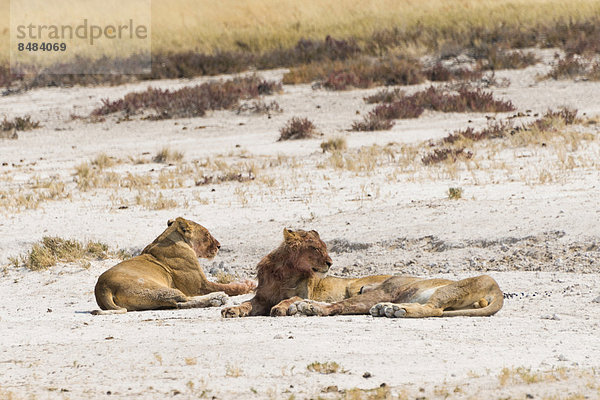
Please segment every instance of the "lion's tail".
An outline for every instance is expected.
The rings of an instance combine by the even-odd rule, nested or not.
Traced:
[[[492,289],[491,293],[487,296],[486,295],[486,300],[488,300],[488,305],[484,307],[478,308],[444,311],[441,317],[464,316],[490,316],[495,314],[503,307],[504,295],[500,288],[499,288],[497,284],[494,284],[491,289]]]
[[[106,285],[102,284],[100,281],[96,284],[95,291],[95,295],[97,303],[102,310],[94,310],[90,313],[93,315],[102,315],[119,314],[123,314],[127,312],[127,309],[119,306],[114,302],[113,294],[111,289]]]

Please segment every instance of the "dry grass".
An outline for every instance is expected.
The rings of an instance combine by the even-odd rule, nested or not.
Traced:
[[[180,205],[175,200],[166,197],[161,193],[156,194],[156,193],[149,191],[140,191],[135,198],[135,204],[141,206],[146,209],[151,210],[162,210],[175,208]]]
[[[225,376],[230,377],[239,377],[243,374],[243,370],[240,367],[229,364],[227,364],[226,367],[226,371]]]
[[[391,388],[384,384],[384,385],[377,388],[371,389],[363,389],[355,388],[347,390],[340,398],[340,400],[390,400],[394,399],[403,400],[408,398],[406,396],[400,395],[396,397],[392,394]]]
[[[23,117],[16,117],[10,121],[5,117],[1,123],[0,121],[0,131],[27,131],[39,128],[41,123],[32,120],[30,115],[27,115]]]
[[[10,259],[14,267],[25,267],[31,270],[42,270],[50,268],[58,263],[83,262],[90,260],[101,260],[117,256],[109,252],[107,244],[91,241],[83,242],[55,237],[49,237],[47,236],[42,238],[41,242],[34,244],[29,252],[23,255]]]
[[[347,142],[345,138],[343,137],[336,137],[332,138],[327,140],[328,141],[324,141],[320,144],[321,150],[322,148],[323,153],[328,152],[342,151],[347,149]]]
[[[446,161],[453,162],[460,160],[467,160],[473,158],[473,151],[467,148],[472,147],[473,143],[485,140],[500,139],[508,139],[512,147],[545,146],[556,137],[561,137],[563,144],[567,139],[570,143],[569,148],[576,149],[578,139],[564,131],[564,127],[575,123],[577,111],[565,108],[555,111],[549,110],[540,118],[521,126],[515,126],[507,121],[491,122],[487,127],[477,131],[472,128],[456,131],[437,142],[432,144],[434,148],[421,158],[422,164],[429,165]],[[576,135],[579,139],[587,135]]]
[[[566,368],[559,368],[544,372],[533,372],[530,368],[520,367],[510,369],[504,367],[498,377],[500,387],[509,384],[517,384],[521,383],[530,384],[545,382],[554,382],[566,379],[568,377]]]
[[[0,210],[15,212],[24,210],[37,209],[41,203],[54,200],[62,200],[71,198],[71,194],[67,189],[65,184],[57,179],[51,178],[47,180],[41,180],[35,177],[25,188],[0,190]]]
[[[29,76],[11,76],[7,66],[10,41],[7,20],[0,23],[0,85],[23,87],[117,84],[139,79],[180,78],[200,75],[239,72],[253,67],[261,69],[296,66],[317,62],[354,58],[357,52],[374,58],[405,53],[436,53],[443,57],[455,55],[469,49],[480,57],[485,56],[491,59],[485,64],[495,68],[529,62],[525,54],[516,63],[513,56],[507,49],[530,47],[562,47],[568,52],[583,53],[598,52],[600,4],[592,0],[577,0],[567,3],[557,0],[542,0],[532,3],[525,0],[462,0],[460,6],[450,7],[440,0],[428,0],[419,2],[380,0],[366,7],[358,0],[336,0],[325,3],[313,0],[299,4],[292,0],[283,0],[274,4],[266,0],[257,0],[249,4],[229,0],[216,4],[207,0],[160,0],[152,2],[152,73],[138,76],[128,75],[68,74],[51,76],[38,71]],[[85,56],[77,60],[60,60],[63,64],[78,63],[84,72],[93,63],[104,62],[109,70],[135,62],[135,56],[119,60],[119,52],[113,48],[94,48],[93,60]],[[54,16],[64,22],[85,15],[85,10],[72,6],[65,8],[57,7]],[[1,0],[0,6],[1,15],[9,15],[8,0]],[[501,49],[500,55],[489,54],[481,43]],[[86,52],[76,51],[80,56]]]
[[[531,33],[546,33],[548,42],[552,44],[556,42],[553,26],[559,21],[569,21],[573,24],[581,24],[589,16],[597,15],[599,6],[595,1],[575,1],[568,4],[557,0],[531,2],[523,0],[501,1],[483,0],[463,0],[460,7],[449,7],[440,0],[429,0],[416,3],[405,1],[381,0],[366,8],[362,2],[355,0],[334,0],[325,4],[316,0],[309,0],[300,4],[292,0],[283,0],[274,4],[266,0],[258,0],[248,4],[228,0],[217,3],[206,0],[154,0],[152,4],[152,30],[153,52],[194,51],[198,53],[211,53],[245,50],[256,52],[293,47],[301,38],[312,39],[321,39],[328,35],[336,37],[355,37],[360,43],[373,41],[378,51],[390,42],[406,41],[410,38],[419,45],[440,46],[446,43],[462,43],[476,35],[494,35],[500,41],[509,39],[515,41],[530,37],[529,42],[539,38]],[[8,26],[0,25],[1,39],[0,54],[8,54]],[[8,15],[8,0],[2,0],[0,7],[3,15]],[[83,15],[80,9],[74,8],[70,11],[79,17]],[[66,12],[62,9],[59,14],[66,18]],[[382,32],[374,39],[373,32]],[[396,34],[392,29],[402,27]],[[563,26],[568,27],[568,22],[563,22]]]
[[[184,153],[182,152],[172,150],[168,147],[164,147],[158,152],[157,152],[153,159],[154,162],[159,163],[164,163],[168,164],[173,163],[178,163],[182,161],[184,157]]]
[[[317,372],[323,374],[332,374],[340,372],[342,373],[346,372],[335,362],[323,362],[325,363],[318,362],[314,362],[306,366],[308,370],[312,372]]]

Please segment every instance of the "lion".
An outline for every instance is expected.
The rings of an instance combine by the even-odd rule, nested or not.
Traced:
[[[221,244],[204,227],[192,221],[180,217],[168,221],[166,230],[144,249],[140,255],[120,263],[101,274],[95,287],[95,295],[97,303],[102,310],[93,311],[92,314],[119,314],[131,311],[177,308],[197,308],[224,305],[228,295],[238,295],[247,293],[253,290],[256,285],[251,281],[223,284],[212,282],[207,279],[197,258],[201,257],[211,259],[217,254]]]
[[[258,284],[254,297],[238,306],[222,309],[222,316],[226,318],[252,316],[279,316],[286,315],[289,306],[299,300],[306,299],[331,302],[340,301],[359,294],[362,289],[381,282],[390,277],[390,275],[369,276],[361,278],[344,278],[325,276],[332,265],[332,261],[328,254],[326,245],[320,238],[319,234],[315,230],[308,231],[283,229],[284,240],[278,248],[270,253],[261,260],[257,267]]]
[[[330,304],[317,302],[309,300],[302,300],[290,305],[288,309],[288,315],[316,315],[320,316],[362,314],[370,314],[375,317],[408,318],[467,316],[490,316],[502,309],[504,296],[497,283],[494,279],[486,275],[483,275],[455,281],[444,279],[426,279],[409,276],[394,276],[354,297]]]

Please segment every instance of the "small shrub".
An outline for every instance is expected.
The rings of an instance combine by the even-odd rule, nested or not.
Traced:
[[[469,159],[473,157],[473,153],[462,148],[457,149],[445,148],[441,148],[439,149],[435,149],[430,153],[422,158],[421,160],[424,165],[430,165],[446,161],[454,162],[460,158],[465,159]]]
[[[500,112],[513,111],[515,108],[511,101],[496,100],[491,92],[486,92],[480,89],[471,90],[465,87],[457,89],[458,94],[450,94],[445,90],[436,88],[432,86],[427,89],[404,98],[409,102],[416,106],[418,106],[436,111],[449,112]]]
[[[394,126],[394,122],[390,119],[382,116],[372,111],[363,118],[363,121],[356,121],[352,123],[351,130],[354,131],[369,131],[390,130]]]
[[[442,139],[442,143],[452,144],[460,140],[466,139],[472,141],[478,141],[503,137],[508,133],[509,133],[514,129],[510,123],[501,121],[496,123],[489,124],[487,127],[477,131],[470,127],[463,130],[459,130],[452,133]]]
[[[347,147],[347,143],[345,138],[341,137],[335,137],[323,142],[322,142],[320,146],[324,154],[326,152],[340,151],[345,150]]]
[[[268,104],[261,100],[255,101],[249,104],[247,103],[242,104],[235,108],[235,113],[240,114],[247,112],[253,114],[264,114],[270,116],[277,113],[282,113],[283,110],[277,102],[273,100]]]
[[[318,133],[315,126],[311,121],[306,118],[294,117],[288,121],[284,127],[280,129],[280,137],[277,141],[291,140],[304,139],[313,137],[317,135]]]
[[[471,80],[480,79],[482,76],[482,72],[478,70],[473,70],[466,68],[455,68],[451,69],[444,66],[439,62],[432,67],[423,71],[428,80],[440,82],[440,81],[465,80]]]
[[[386,119],[405,119],[418,118],[424,111],[424,107],[421,105],[412,101],[411,97],[405,97],[395,102],[376,106],[371,112],[378,117]]]
[[[457,200],[461,198],[462,198],[462,194],[463,192],[462,188],[454,187],[452,187],[448,189],[448,198],[450,199]]]
[[[556,80],[563,79],[573,79],[580,76],[584,75],[587,71],[587,65],[579,58],[572,55],[568,55],[568,56],[559,60],[549,73],[545,75],[545,79],[552,79]]]
[[[405,92],[397,88],[392,90],[385,88],[387,89],[382,89],[373,95],[365,97],[364,100],[367,104],[380,103],[391,103],[405,97]]]
[[[531,52],[499,50],[493,46],[484,59],[479,62],[479,69],[484,70],[519,69],[520,69],[537,64],[541,60],[532,52]]]

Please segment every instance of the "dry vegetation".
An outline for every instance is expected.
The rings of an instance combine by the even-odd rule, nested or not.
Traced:
[[[100,242],[88,241],[84,243],[74,240],[45,236],[40,242],[33,245],[30,251],[23,255],[10,259],[14,267],[25,267],[31,270],[41,270],[49,268],[60,262],[65,263],[78,262],[85,267],[89,266],[89,260],[101,260],[109,258],[125,258],[129,255],[122,251],[115,253],[109,252],[109,247],[105,244]]]
[[[274,82],[262,80],[256,76],[237,78],[225,81],[208,82],[197,86],[187,87],[174,91],[149,88],[143,92],[135,92],[127,94],[121,99],[115,101],[103,100],[102,105],[91,113],[90,117],[97,117],[119,112],[129,116],[145,113],[149,113],[146,117],[150,119],[163,119],[193,117],[203,116],[209,110],[233,109],[238,106],[240,100],[255,98],[261,95],[271,94],[281,89],[281,84]]]
[[[314,362],[306,366],[308,370],[312,372],[317,372],[323,374],[332,374],[340,372],[342,373],[346,372],[340,368],[339,364],[335,362],[323,362],[325,363],[318,362]]]
[[[599,31],[598,14],[600,10],[598,3],[590,0],[580,0],[566,4],[557,0],[546,0],[533,3],[522,0],[486,1],[464,0],[459,7],[450,7],[439,0],[430,0],[417,3],[382,0],[365,9],[361,2],[354,0],[335,0],[326,4],[313,0],[300,4],[287,0],[274,4],[261,0],[251,4],[181,0],[152,2],[152,42],[153,46],[152,72],[146,75],[46,74],[41,70],[18,76],[12,75],[6,66],[8,59],[0,60],[0,85],[14,91],[31,87],[109,84],[116,84],[141,79],[179,78],[237,72],[254,68],[262,69],[313,65],[326,72],[319,75],[332,87],[363,86],[374,78],[388,80],[387,72],[364,79],[350,64],[367,66],[366,57],[378,58],[373,67],[376,71],[389,69],[386,65],[396,62],[398,54],[434,54],[443,60],[464,53],[477,60],[481,69],[520,68],[535,62],[531,53],[511,50],[532,47],[558,47],[568,52],[579,54],[597,52]],[[427,71],[416,64],[403,66],[400,76],[391,75],[393,82],[414,81],[414,71],[425,76]],[[138,62],[136,56],[125,59],[115,59],[114,55],[109,55],[94,62],[106,64],[108,70]],[[92,63],[90,59],[82,57],[64,62],[63,68],[75,65],[84,73]],[[447,72],[432,71],[428,79],[446,79]],[[337,69],[335,61],[353,60],[347,65]],[[172,21],[182,21],[185,30],[174,28]],[[8,55],[8,41],[6,37],[0,44]],[[3,0],[0,4],[8,16],[8,0]],[[9,35],[9,29],[1,30],[0,37]],[[249,25],[246,21],[261,21]]]
[[[478,89],[472,90],[465,87],[459,88],[456,94],[450,92],[446,89],[430,86],[429,88],[408,96],[398,91],[388,92],[379,92],[375,95],[364,99],[368,102],[372,102],[378,99],[391,102],[384,103],[377,106],[364,117],[363,121],[353,122],[352,131],[366,131],[390,129],[393,125],[392,120],[399,119],[418,118],[426,109],[434,111],[449,112],[502,112],[511,111],[515,109],[511,101],[495,100],[492,93]]]
[[[314,137],[320,134],[317,129],[315,125],[309,120],[306,118],[294,117],[288,121],[285,126],[280,129],[280,136],[278,141],[305,139]]]
[[[572,54],[568,54],[563,58],[559,58],[553,68],[542,78],[549,79],[553,79],[557,80],[562,79],[573,79],[600,80],[600,60],[596,57],[582,57]]]

